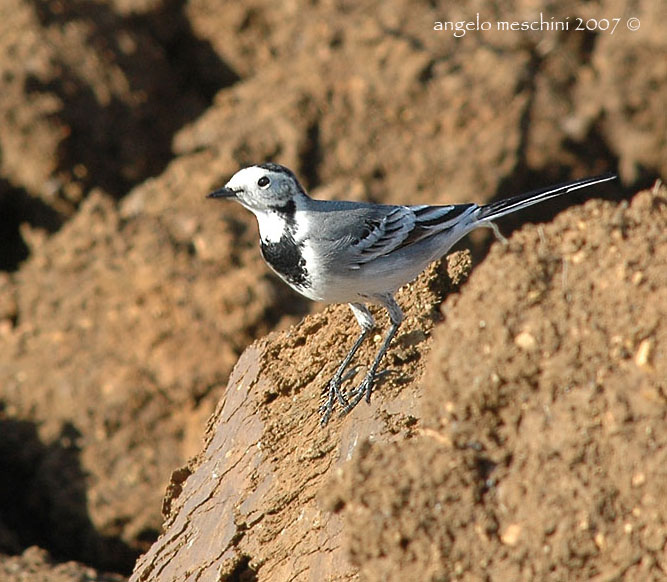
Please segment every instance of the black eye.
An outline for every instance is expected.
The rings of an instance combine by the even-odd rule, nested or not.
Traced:
[[[268,186],[270,182],[269,178],[265,176],[262,176],[258,181],[258,186],[264,188]]]

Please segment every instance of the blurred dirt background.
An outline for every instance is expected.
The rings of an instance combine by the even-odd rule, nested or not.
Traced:
[[[657,0],[580,2],[415,2],[147,0],[1,0],[0,16],[0,580],[126,580],[217,580],[667,580],[667,191],[654,183],[667,175],[667,5]],[[620,181],[509,218],[500,225],[510,245],[495,244],[485,231],[470,237],[457,253],[399,293],[408,318],[385,362],[390,370],[370,403],[320,431],[315,414],[322,388],[357,332],[347,306],[316,307],[297,297],[267,271],[258,251],[255,219],[241,208],[204,199],[242,165],[268,160],[291,166],[314,196],[398,203],[483,202],[572,178],[616,169]],[[433,30],[435,21],[534,21],[539,15],[556,20],[622,18],[613,35],[606,31],[523,32],[469,31],[462,38]],[[358,356],[362,365],[376,348],[369,343]],[[636,32],[625,26],[631,16],[642,23]]]

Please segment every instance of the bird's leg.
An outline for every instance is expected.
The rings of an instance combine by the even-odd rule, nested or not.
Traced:
[[[327,424],[337,400],[344,407],[348,407],[348,401],[341,388],[344,373],[358,350],[370,332],[374,325],[374,321],[372,315],[364,305],[355,303],[350,306],[361,328],[361,332],[354,344],[338,368],[325,390],[329,390],[326,402],[319,407],[319,411],[321,415],[321,425],[323,426]]]
[[[352,397],[343,410],[343,414],[347,414],[365,397],[369,404],[378,367],[392,340],[401,324],[392,324],[390,329],[367,374],[364,379],[351,395]]]
[[[352,397],[349,402],[344,408],[342,413],[347,415],[364,397],[369,404],[377,371],[377,370],[382,359],[387,351],[403,320],[403,313],[391,295],[386,296],[378,297],[374,298],[388,309],[391,326],[374,360],[363,381],[351,395]]]
[[[343,406],[348,406],[348,401],[341,388],[343,374],[357,351],[367,336],[370,330],[362,330],[355,343],[339,367],[327,386],[328,394],[326,402],[320,406],[319,411],[322,415],[321,420],[322,427],[327,424],[337,400]]]

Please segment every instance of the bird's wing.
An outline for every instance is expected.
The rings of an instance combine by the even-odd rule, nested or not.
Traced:
[[[359,227],[351,235],[350,245],[353,252],[355,264],[361,264],[371,261],[379,256],[385,255],[390,253],[403,243],[414,229],[415,221],[415,215],[408,207],[402,206],[388,207],[384,213],[374,213],[366,217],[359,223]]]
[[[342,243],[349,247],[351,252],[350,268],[358,269],[361,265],[454,227],[463,219],[465,214],[477,207],[473,204],[443,206],[371,206],[349,210],[346,222],[346,232]]]

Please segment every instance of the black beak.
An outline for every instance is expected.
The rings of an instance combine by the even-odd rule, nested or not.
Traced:
[[[207,198],[232,198],[236,197],[236,193],[232,190],[228,188],[223,187],[212,192],[207,195]]]

